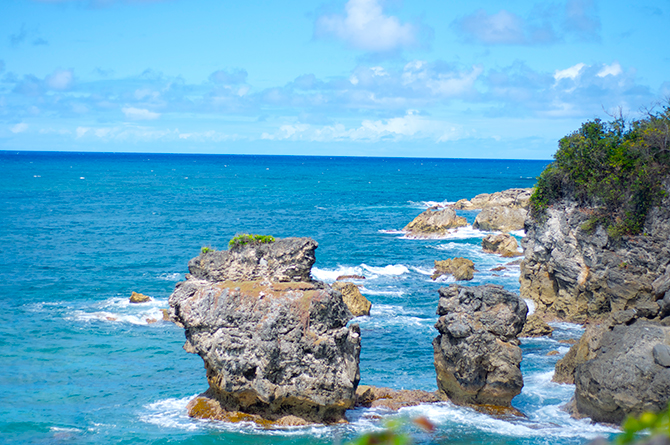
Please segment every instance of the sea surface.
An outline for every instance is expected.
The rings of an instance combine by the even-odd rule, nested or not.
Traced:
[[[511,261],[482,251],[480,244],[486,233],[470,228],[460,229],[442,239],[420,240],[408,238],[399,230],[427,207],[514,187],[532,187],[547,161],[260,156],[0,152],[0,443],[61,444],[343,444],[360,434],[381,429],[386,419],[406,419],[401,428],[418,444],[584,444],[599,435],[611,436],[616,430],[572,419],[559,408],[571,398],[575,387],[551,383],[554,364],[570,347],[558,340],[578,338],[583,330],[578,325],[556,324],[554,338],[522,339],[524,390],[512,403],[528,418],[502,421],[449,403],[409,408],[393,413],[378,409],[358,409],[348,412],[350,424],[267,430],[250,424],[233,424],[189,419],[184,408],[190,399],[207,388],[202,359],[183,350],[184,330],[160,318],[175,284],[184,279],[188,262],[204,246],[225,250],[229,239],[239,233],[271,234],[276,237],[307,236],[319,241],[312,277],[331,283],[341,274],[365,275],[362,292],[373,303],[371,316],[354,319],[362,329],[361,383],[403,389],[436,390],[432,345],[439,287],[451,281],[430,280],[434,260],[463,256],[474,261],[478,272],[468,286],[494,282],[518,293],[519,266],[507,265],[505,270],[492,270]],[[422,432],[409,420],[424,415],[438,427],[434,433]],[[153,297],[151,304],[131,305],[127,301],[133,290]],[[472,223],[477,212],[459,212]]]

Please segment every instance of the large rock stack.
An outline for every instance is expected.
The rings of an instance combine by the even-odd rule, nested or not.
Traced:
[[[251,420],[281,424],[332,423],[343,421],[345,410],[353,406],[359,378],[360,331],[357,325],[345,326],[353,316],[342,300],[341,294],[323,283],[310,280],[310,274],[317,242],[308,238],[287,238],[268,244],[252,244],[233,248],[228,251],[204,253],[188,262],[190,272],[185,282],[178,283],[169,301],[171,318],[185,329],[186,339],[185,350],[200,355],[204,361],[209,389],[189,404],[189,415],[196,417],[230,420]]]
[[[440,317],[435,327],[440,333],[433,342],[438,389],[455,403],[469,405],[491,405],[501,407],[509,407],[513,397],[521,392],[523,382],[520,366],[522,355],[517,336],[522,331],[528,309],[524,301],[519,296],[494,285],[472,287],[452,286],[439,289],[440,298],[437,312]]]

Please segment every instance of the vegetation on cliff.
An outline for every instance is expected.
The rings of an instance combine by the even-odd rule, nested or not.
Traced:
[[[229,248],[232,248],[249,244],[257,244],[272,243],[276,240],[273,236],[269,235],[247,234],[238,234],[229,241]]]
[[[541,218],[547,208],[563,199],[575,200],[579,205],[593,209],[593,215],[584,228],[593,229],[602,224],[612,237],[641,234],[648,211],[660,203],[665,194],[662,183],[670,171],[670,104],[657,111],[649,111],[642,120],[626,121],[622,116],[606,123],[598,119],[584,123],[580,129],[560,140],[558,151],[554,154],[555,161],[542,172],[531,199],[531,215],[536,218]]]

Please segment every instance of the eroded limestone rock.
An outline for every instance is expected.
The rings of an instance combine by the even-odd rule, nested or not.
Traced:
[[[441,316],[435,326],[440,333],[433,342],[438,389],[455,403],[469,405],[488,405],[509,407],[513,397],[520,393],[523,383],[520,365],[522,356],[517,337],[524,325],[528,308],[519,296],[494,285],[471,287],[452,285],[438,289],[440,296],[437,313]]]
[[[468,281],[473,279],[475,269],[474,266],[474,262],[468,259],[460,257],[444,260],[434,262],[435,267],[435,271],[431,277],[434,281],[442,275],[452,275],[456,281]]]
[[[362,295],[358,287],[354,283],[348,282],[338,282],[333,283],[332,287],[342,293],[344,302],[355,317],[367,315],[370,315],[371,303],[366,297]]]
[[[317,242],[306,238],[290,238],[267,245],[246,245],[229,252],[208,252],[190,261],[187,281],[178,283],[169,300],[171,318],[185,329],[186,339],[185,350],[200,355],[204,361],[209,387],[200,402],[193,402],[189,415],[198,416],[203,411],[213,418],[227,419],[240,413],[274,422],[310,422],[331,423],[343,421],[345,410],[353,406],[359,378],[360,331],[357,325],[346,326],[352,315],[342,299],[342,295],[325,284],[311,280],[310,271]]]
[[[514,257],[523,255],[524,254],[518,251],[518,244],[516,238],[508,234],[500,233],[490,234],[482,238],[482,247],[484,252],[489,253],[494,253],[502,255],[504,257]]]
[[[537,313],[533,313],[527,317],[522,331],[519,335],[519,337],[532,337],[551,336],[553,332],[553,328],[543,320],[541,316]]]
[[[143,294],[139,293],[133,291],[129,299],[129,302],[135,304],[143,303],[151,301],[151,297],[148,296]]]
[[[455,211],[450,208],[440,209],[434,207],[428,209],[419,215],[402,229],[410,235],[414,237],[429,237],[445,235],[450,229],[468,225],[464,217],[457,216]]]
[[[524,224],[527,214],[527,210],[523,208],[517,207],[492,206],[483,209],[476,217],[472,227],[479,230],[494,231],[498,231],[507,232],[524,229]]]
[[[514,208],[528,208],[530,197],[532,194],[532,189],[528,188],[514,188],[490,194],[479,194],[470,200],[464,199],[457,201],[452,207],[456,209],[469,210],[483,209],[488,207],[499,206]]]

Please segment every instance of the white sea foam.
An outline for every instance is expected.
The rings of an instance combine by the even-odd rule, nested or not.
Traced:
[[[406,234],[399,238],[408,240],[427,239],[452,240],[460,239],[458,240],[482,238],[491,233],[472,228],[471,224],[466,226],[460,227],[450,230],[445,235],[419,236],[415,236],[410,234]]]
[[[442,208],[446,208],[447,206],[455,204],[455,202],[449,201],[432,201],[408,201],[411,207],[430,208],[435,207]]]
[[[170,281],[181,281],[185,279],[184,274],[180,273],[163,273],[155,277],[161,280]]]
[[[407,266],[401,264],[389,265],[378,267],[362,264],[358,266],[339,266],[335,269],[321,269],[317,267],[313,267],[311,272],[313,277],[318,280],[328,282],[334,282],[339,276],[348,275],[358,275],[363,276],[367,279],[375,279],[381,276],[399,276],[409,272]]]
[[[523,229],[519,230],[511,231],[509,233],[517,237],[523,238],[525,235],[525,230]]]
[[[135,325],[149,325],[163,320],[163,313],[161,309],[167,308],[169,303],[164,299],[152,298],[151,301],[144,303],[130,303],[128,298],[124,297],[115,297],[99,302],[98,302],[89,307],[76,310],[71,313],[75,320],[88,322],[93,321],[114,322],[127,323]]]
[[[195,421],[189,418],[186,411],[186,407],[189,401],[197,396],[195,395],[179,399],[177,398],[170,398],[149,404],[143,408],[147,411],[140,414],[139,416],[142,421],[165,428],[176,428],[184,430],[193,431],[198,429],[202,426],[201,422]]]
[[[370,272],[374,274],[381,275],[394,276],[398,276],[409,272],[409,269],[405,266],[401,264],[382,266],[384,267],[375,267],[362,264],[361,267]]]
[[[384,230],[386,229],[382,229],[378,231],[379,233],[390,234],[405,234],[408,232],[401,230],[392,229]]]
[[[535,312],[536,306],[535,308],[535,303],[530,299],[524,299],[528,308],[528,316],[533,314]]]

